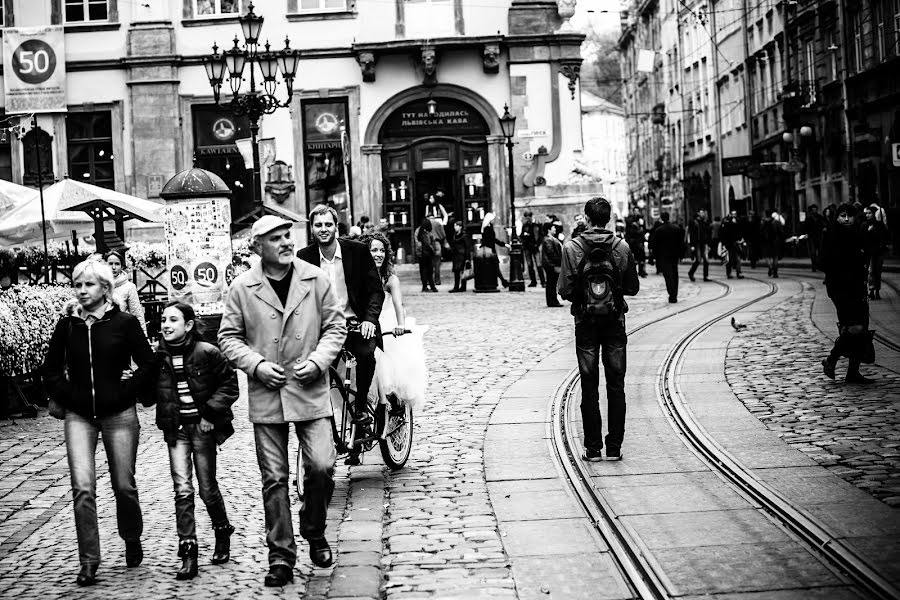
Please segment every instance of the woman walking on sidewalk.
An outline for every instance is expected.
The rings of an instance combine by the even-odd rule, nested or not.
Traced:
[[[890,236],[884,221],[884,210],[876,204],[872,204],[864,209],[865,219],[863,226],[863,234],[868,261],[869,274],[868,279],[869,300],[881,300],[880,293],[884,256],[887,252]]]
[[[462,277],[463,273],[467,268],[471,268],[472,239],[465,231],[462,221],[456,220],[453,225],[449,240],[448,239],[451,250],[452,264],[452,270],[454,274],[454,288],[448,291],[451,293],[465,292],[467,281]]]
[[[95,454],[98,437],[101,433],[116,501],[118,532],[125,542],[125,558],[127,567],[137,567],[143,560],[141,540],[143,522],[135,479],[135,466],[138,442],[139,426],[135,405],[139,391],[146,385],[152,362],[153,354],[138,320],[133,316],[121,311],[114,298],[114,283],[111,268],[103,262],[88,260],[77,265],[73,271],[73,282],[78,303],[74,310],[60,319],[52,335],[43,367],[44,380],[54,404],[60,410],[53,415],[65,419],[65,440],[73,494],[76,530],[81,568],[76,580],[79,586],[93,586],[101,557],[96,504]],[[133,359],[138,368],[133,374],[129,368]]]
[[[840,205],[836,212],[836,225],[827,230],[820,258],[825,277],[826,290],[837,311],[839,335],[829,355],[822,362],[825,375],[831,379],[835,379],[836,363],[841,356],[847,357],[850,363],[845,379],[847,383],[868,384],[874,382],[860,373],[859,368],[864,359],[868,362],[874,362],[874,356],[865,357],[871,342],[868,331],[869,317],[866,283],[866,257],[862,235],[852,224],[857,211],[851,203]]]
[[[168,303],[162,315],[161,330],[162,340],[157,351],[156,424],[163,432],[168,448],[171,472],[174,484],[176,521],[179,540],[178,556],[184,561],[175,576],[179,580],[193,579],[198,573],[198,548],[195,525],[192,474],[196,471],[200,497],[206,506],[215,534],[215,545],[212,564],[222,564],[230,560],[230,537],[234,530],[228,519],[224,502],[216,479],[216,461],[217,447],[233,434],[231,405],[238,399],[238,382],[235,372],[219,349],[201,340],[196,332],[196,317],[192,306],[173,300]]]
[[[440,253],[440,250],[435,248],[436,241],[433,231],[433,226],[431,220],[427,217],[423,217],[420,225],[416,230],[415,235],[418,251],[418,259],[420,276],[422,287],[422,292],[437,292],[434,279],[434,257],[436,252]]]
[[[499,258],[496,251],[496,244],[506,248],[506,243],[496,238],[496,233],[493,225],[495,217],[494,213],[489,212],[483,217],[482,228],[482,237],[480,246],[486,251],[490,249],[489,263],[495,270],[497,276],[504,288],[509,286],[508,281],[504,278],[500,268]]]

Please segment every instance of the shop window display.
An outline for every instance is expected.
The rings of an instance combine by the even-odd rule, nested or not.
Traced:
[[[340,221],[349,226],[352,220],[351,216],[352,210],[350,189],[349,140],[346,129],[347,117],[347,104],[343,101],[315,102],[303,103],[304,156],[304,164],[307,211],[320,204],[328,204],[338,211]]]

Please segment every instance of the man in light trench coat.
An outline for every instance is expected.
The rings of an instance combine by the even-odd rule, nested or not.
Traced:
[[[288,440],[290,423],[294,424],[302,452],[304,475],[304,505],[300,512],[300,534],[308,541],[310,558],[315,565],[326,568],[332,564],[332,552],[324,536],[327,508],[334,488],[333,471],[336,457],[330,418],[332,411],[329,391],[328,368],[339,352],[346,337],[345,317],[328,278],[322,270],[294,257],[294,247],[289,222],[268,214],[254,223],[251,232],[251,246],[261,257],[260,263],[238,277],[230,287],[218,335],[219,346],[232,363],[248,375],[250,420],[253,424],[257,456],[262,479],[267,543],[269,550],[269,571],[264,580],[266,586],[277,587],[292,581],[297,552],[290,513]]]

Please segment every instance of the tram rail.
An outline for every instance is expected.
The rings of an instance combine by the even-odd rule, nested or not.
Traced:
[[[841,574],[868,597],[887,600],[900,598],[900,590],[873,569],[821,522],[797,508],[779,492],[758,479],[726,450],[695,420],[686,406],[677,381],[678,370],[691,343],[715,324],[775,294],[778,288],[771,282],[755,279],[769,286],[766,292],[740,305],[718,313],[684,334],[670,349],[657,372],[657,401],[681,439],[712,471],[717,473],[740,493],[757,503],[768,517],[788,530],[822,562]],[[552,446],[567,481],[598,532],[610,549],[610,553],[632,596],[644,600],[670,598],[666,576],[592,482],[591,473],[577,452],[576,433],[570,425],[570,410],[579,382],[578,370],[573,369],[555,392],[551,406]],[[722,300],[731,294],[734,288],[722,282],[715,282],[724,287],[724,292],[710,299],[643,324],[630,330],[629,335],[679,314]]]

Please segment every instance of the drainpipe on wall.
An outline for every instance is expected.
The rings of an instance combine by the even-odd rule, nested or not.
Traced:
[[[712,44],[711,53],[713,61],[713,71],[715,91],[716,145],[716,167],[717,175],[720,191],[720,211],[723,218],[729,212],[726,210],[727,198],[727,194],[725,186],[725,177],[723,173],[722,114],[719,80],[719,56],[718,45],[719,33],[716,22],[716,12],[714,4],[710,14],[711,31],[714,32],[715,38],[711,40]]]
[[[841,55],[840,68],[842,99],[842,115],[844,122],[844,140],[846,151],[846,169],[847,203],[856,201],[855,174],[853,162],[853,136],[848,112],[849,106],[847,85],[846,81],[848,73],[847,52],[847,37],[845,27],[845,9],[844,0],[837,0],[838,10],[838,28],[841,44]]]

